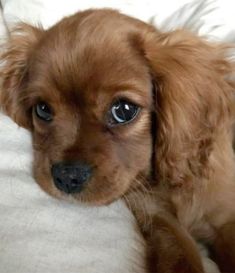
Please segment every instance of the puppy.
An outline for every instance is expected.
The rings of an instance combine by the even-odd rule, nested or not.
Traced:
[[[163,34],[150,25],[112,10],[101,9],[84,11],[64,19],[48,30],[33,27],[25,24],[21,25],[12,33],[3,56],[1,103],[4,111],[19,124],[32,132],[34,153],[34,174],[37,182],[45,191],[56,197],[73,199],[96,205],[104,205],[122,197],[134,212],[144,235],[149,242],[149,261],[151,272],[170,273],[200,273],[204,272],[196,241],[200,241],[208,245],[222,272],[235,272],[235,176],[232,127],[234,119],[234,84],[230,78],[235,66],[227,60],[227,49],[224,45],[211,44],[183,30]]]

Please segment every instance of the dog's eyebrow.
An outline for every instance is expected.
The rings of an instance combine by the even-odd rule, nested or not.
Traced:
[[[116,92],[113,98],[113,100],[123,98],[121,99],[126,99],[131,101],[134,103],[135,103],[141,107],[150,107],[151,105],[151,97],[147,94],[149,93],[148,90],[143,90],[139,91],[135,90],[126,90],[124,91]]]
[[[104,88],[108,90],[108,89],[112,90],[123,91],[134,90],[132,91],[142,92],[141,88],[140,81],[137,81],[136,78],[131,78],[133,79],[129,79],[128,82],[119,83],[109,84],[105,85]]]
[[[118,97],[122,95],[128,97],[129,95],[134,101],[135,99],[139,101],[139,104],[145,104],[145,100],[151,101],[152,85],[151,82],[147,83],[145,79],[145,81],[138,81],[136,78],[132,79],[126,83],[116,84],[105,86],[105,89],[115,91]]]

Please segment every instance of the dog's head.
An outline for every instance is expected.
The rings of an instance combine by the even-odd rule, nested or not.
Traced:
[[[35,156],[34,163],[34,171],[36,179],[43,189],[53,195],[60,196],[70,195],[77,199],[97,204],[108,203],[123,195],[131,189],[139,186],[153,177],[170,181],[172,185],[180,185],[186,181],[190,181],[191,177],[204,175],[201,166],[205,165],[213,145],[213,135],[228,123],[231,110],[230,100],[232,95],[232,87],[225,77],[231,70],[230,64],[224,59],[224,49],[209,44],[183,30],[164,34],[159,32],[150,25],[110,10],[88,10],[64,19],[47,31],[26,25],[22,25],[13,32],[3,57],[4,67],[2,74],[3,82],[1,97],[3,108],[17,123],[32,131]]]

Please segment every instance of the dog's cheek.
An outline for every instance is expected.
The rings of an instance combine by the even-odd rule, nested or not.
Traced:
[[[51,173],[51,158],[53,153],[53,149],[55,148],[52,142],[51,135],[48,133],[41,134],[34,130],[33,135],[33,151],[34,155],[33,168],[33,174],[36,181],[43,190],[48,193],[54,196],[55,196],[57,191],[53,183]]]
[[[119,162],[119,166],[118,171],[119,175],[114,175],[112,183],[114,183],[114,188],[120,189],[123,195],[132,188],[138,187],[139,184],[142,183],[140,177],[145,179],[151,174],[152,154],[152,140],[150,130],[146,130],[145,134],[140,135],[134,139],[131,139],[122,144],[121,148],[119,144],[115,148],[115,153],[117,162]],[[114,171],[111,172],[115,173]]]
[[[85,191],[81,193],[81,195],[77,197],[89,203],[96,205],[102,205],[110,203],[119,198],[129,191],[132,188],[138,187],[142,183],[141,179],[144,178],[144,182],[151,171],[151,159],[152,149],[151,136],[147,134],[144,139],[139,139],[137,143],[133,141],[129,144],[128,140],[124,145],[116,144],[109,146],[111,153],[107,153],[105,157],[100,160],[98,172],[95,175]]]
[[[53,186],[51,182],[51,178],[49,164],[50,166],[49,159],[46,154],[43,153],[39,150],[34,150],[34,156],[33,173],[36,180],[36,181],[42,189],[48,193],[53,195],[53,190],[54,192]]]

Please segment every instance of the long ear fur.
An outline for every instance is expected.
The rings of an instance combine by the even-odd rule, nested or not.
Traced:
[[[234,95],[234,85],[229,80],[229,76],[234,68],[226,59],[226,48],[218,45],[209,44],[201,39],[183,31],[176,31],[171,33],[159,35],[155,35],[152,33],[145,37],[145,56],[150,66],[152,72],[152,76],[157,87],[156,102],[157,121],[158,127],[156,137],[156,156],[157,174],[163,179],[173,186],[181,185],[187,183],[191,184],[195,177],[201,178],[209,175],[210,168],[209,158],[219,137],[227,135],[223,141],[231,141],[232,106]]]
[[[22,107],[21,97],[22,97],[24,88],[25,88],[27,82],[27,78],[28,70],[30,63],[30,57],[33,52],[34,46],[43,32],[39,29],[34,27],[26,24],[19,24],[10,34],[9,39],[6,44],[1,57],[1,68],[0,73],[2,84],[0,95],[0,104],[3,110],[16,122],[21,126],[29,128],[31,122],[29,118]]]

